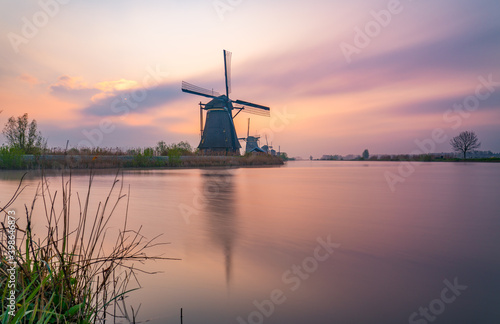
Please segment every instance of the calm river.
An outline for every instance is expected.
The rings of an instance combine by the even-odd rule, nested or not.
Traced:
[[[155,261],[135,266],[148,271],[162,271],[153,275],[139,274],[141,289],[130,294],[126,304],[139,310],[139,321],[153,323],[180,323],[180,308],[184,312],[183,324],[254,323],[376,323],[500,323],[500,164],[474,163],[426,163],[418,166],[391,190],[385,178],[386,172],[398,173],[399,162],[338,162],[296,161],[281,167],[228,169],[124,170],[125,191],[130,184],[129,228],[143,226],[142,233],[150,238],[162,233],[160,240],[171,244],[154,249],[151,253],[182,259],[178,261]],[[22,173],[2,171],[0,175],[0,205],[9,200]],[[92,192],[92,208],[96,208],[98,200],[104,199],[114,178],[114,173],[97,174]],[[24,183],[29,185],[13,206],[19,212],[33,199],[39,179],[33,173]],[[73,191],[84,195],[89,179],[83,172],[73,176]],[[60,191],[60,176],[50,176],[51,189]],[[44,216],[37,214],[33,221],[35,228],[44,229]],[[111,227],[118,228],[121,223],[118,215]],[[75,194],[73,206],[76,215],[78,206]]]

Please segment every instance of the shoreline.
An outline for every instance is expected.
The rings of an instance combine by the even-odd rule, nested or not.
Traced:
[[[134,156],[128,155],[42,155],[38,156],[32,155],[27,155],[21,156],[15,167],[8,167],[0,168],[0,170],[14,170],[67,169],[114,169],[118,168],[127,169],[181,169],[215,167],[248,167],[279,166],[284,164],[283,160],[277,156],[265,155],[255,155],[236,156],[204,156],[200,155],[184,156],[150,156],[138,155]]]
[[[363,160],[359,159],[347,160],[330,160],[314,159],[311,161],[317,161],[340,162],[423,162],[427,163],[431,162],[458,163],[460,162],[465,163],[500,163],[500,158],[482,158],[460,159],[442,159],[428,160],[408,159],[404,159],[394,158],[396,159],[378,160],[380,159],[374,160]],[[309,160],[302,160],[296,160],[299,161],[310,161]]]

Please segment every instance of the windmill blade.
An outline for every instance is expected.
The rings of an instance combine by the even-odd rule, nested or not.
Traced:
[[[206,97],[213,98],[219,97],[220,95],[221,94],[216,91],[210,90],[200,87],[194,85],[184,81],[182,81],[182,86],[181,88],[183,92],[185,92]]]
[[[270,111],[256,108],[250,107],[243,107],[245,108],[241,111],[245,113],[257,115],[266,117],[270,117]]]
[[[270,109],[269,107],[252,103],[241,100],[235,100],[234,103],[239,104],[244,106],[248,106],[265,110],[269,111]]]
[[[231,92],[231,59],[232,53],[226,50],[223,50],[224,56],[225,77],[226,93],[226,95],[229,99],[229,95]]]

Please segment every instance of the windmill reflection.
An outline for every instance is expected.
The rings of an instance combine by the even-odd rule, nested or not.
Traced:
[[[207,230],[213,244],[218,248],[223,250],[225,258],[225,268],[226,282],[228,287],[231,279],[232,259],[233,248],[238,236],[238,228],[235,201],[236,199],[235,187],[233,181],[233,176],[230,170],[207,170],[202,173],[203,194],[206,200],[206,217]]]

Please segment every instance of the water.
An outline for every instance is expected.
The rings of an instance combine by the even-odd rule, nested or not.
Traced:
[[[184,311],[183,323],[497,323],[499,318],[500,264],[500,164],[470,163],[424,163],[392,192],[384,176],[386,171],[398,173],[399,162],[289,162],[285,167],[239,169],[124,171],[124,183],[130,186],[129,227],[143,226],[143,232],[148,238],[164,232],[161,241],[172,242],[153,251],[183,260],[151,262],[137,266],[148,271],[163,271],[154,275],[138,274],[142,289],[132,293],[126,303],[136,309],[140,303],[139,319],[151,323],[180,323],[180,308]],[[20,172],[1,172],[0,177],[0,202],[6,202],[17,185]],[[103,172],[95,177],[93,207],[106,195],[115,175]],[[13,206],[20,212],[32,198],[39,180],[34,175],[25,182],[29,185]],[[83,173],[73,176],[74,190],[84,194],[88,179]],[[60,186],[60,177],[50,177],[53,188]],[[110,225],[116,229],[122,223],[117,220]],[[43,227],[42,220],[34,220],[35,226]]]

